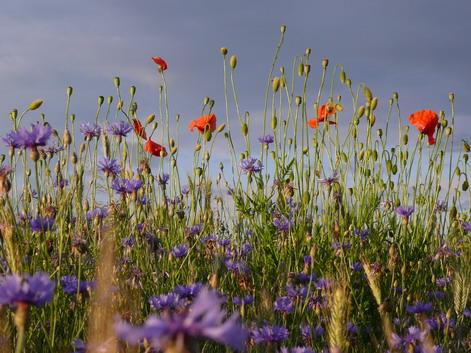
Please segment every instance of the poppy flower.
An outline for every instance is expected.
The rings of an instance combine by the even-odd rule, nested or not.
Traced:
[[[160,157],[165,157],[167,154],[166,148],[153,141],[149,139],[144,145],[144,150],[155,156]],[[161,155],[161,152],[163,152],[163,155]]]
[[[147,139],[147,136],[144,128],[142,124],[138,119],[134,118],[132,120],[133,127],[136,134],[143,139]]]
[[[428,144],[431,145],[435,144],[436,141],[433,135],[434,135],[438,122],[438,115],[434,112],[430,110],[421,110],[410,115],[408,119],[410,123],[418,129],[420,133],[427,135],[428,139]]]
[[[163,71],[167,70],[168,66],[165,60],[158,56],[154,56],[156,57],[152,57],[152,60],[158,65],[160,70]]]
[[[189,130],[192,131],[196,128],[200,133],[204,133],[204,132],[207,126],[212,133],[216,130],[216,116],[213,114],[209,115],[206,115],[202,116],[197,119],[191,121],[189,125]]]
[[[317,109],[317,118],[312,119],[308,121],[308,125],[312,128],[317,128],[319,123],[326,121],[326,120],[328,121],[329,125],[334,125],[337,123],[334,121],[327,120],[328,119],[329,116],[335,114],[336,111],[334,106],[331,104],[325,104],[323,105]]]

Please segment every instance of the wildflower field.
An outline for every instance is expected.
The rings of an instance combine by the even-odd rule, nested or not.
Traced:
[[[179,116],[169,104],[166,78],[173,66],[160,57],[152,58],[159,87],[155,114],[145,116],[139,109],[135,87],[122,87],[119,77],[114,77],[115,95],[98,98],[95,118],[83,123],[75,121],[72,86],[66,90],[65,118],[61,126],[53,126],[41,112],[43,101],[39,99],[3,118],[0,181],[0,352],[269,352],[305,353],[314,352],[471,352],[471,237],[468,141],[454,138],[455,127],[454,93],[449,94],[449,105],[437,113],[426,108],[416,112],[401,112],[398,92],[384,98],[375,97],[374,88],[352,82],[344,68],[312,55],[309,49],[286,64],[278,61],[287,27],[282,26],[272,63],[268,63],[265,99],[257,116],[244,111],[237,98],[237,57],[221,47],[221,68],[225,101],[219,103],[206,96],[192,117]],[[223,163],[212,157],[222,145],[228,162]],[[182,151],[183,141],[194,141],[191,151]],[[316,87],[317,94],[311,95],[307,87]]]

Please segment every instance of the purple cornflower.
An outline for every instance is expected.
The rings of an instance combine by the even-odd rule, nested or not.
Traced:
[[[180,285],[175,288],[174,292],[180,296],[181,298],[190,299],[191,299],[197,296],[203,287],[203,284],[199,283],[195,283],[187,286]]]
[[[334,172],[331,176],[323,178],[318,179],[318,182],[325,185],[330,186],[334,184],[339,182],[339,175],[338,171],[334,171]]]
[[[37,217],[39,218],[32,219],[30,222],[31,230],[34,232],[42,232],[47,231],[52,229],[54,225],[54,220],[53,218],[45,217]]]
[[[273,220],[273,224],[275,227],[279,232],[283,232],[285,233],[289,231],[293,223],[292,222],[292,221],[285,216],[283,215],[276,217]]]
[[[241,256],[245,256],[249,254],[253,249],[253,246],[249,243],[247,242],[243,244],[240,250],[240,254]]]
[[[50,156],[50,158],[51,158],[58,153],[64,150],[64,146],[54,145],[50,146],[46,146],[46,147],[42,149],[42,151]]]
[[[417,302],[413,305],[410,305],[406,307],[406,308],[407,313],[414,314],[430,313],[433,309],[433,307],[432,303],[429,303]]]
[[[190,190],[190,189],[188,185],[184,185],[183,187],[182,185],[181,191],[182,195],[187,196]]]
[[[287,296],[282,296],[284,297],[277,298],[274,303],[274,310],[277,311],[281,312],[286,314],[291,313],[294,311],[294,304],[291,298]]]
[[[286,340],[289,334],[288,330],[284,327],[280,326],[270,326],[265,324],[265,325],[259,328],[252,329],[252,337],[255,343],[259,344],[262,343],[272,344],[273,343],[279,343]]]
[[[447,210],[447,205],[446,201],[437,201],[434,211],[437,212],[446,212]]]
[[[240,167],[244,173],[249,174],[262,172],[261,171],[263,168],[261,161],[253,157],[248,157],[246,158],[241,160],[240,163]]]
[[[396,208],[396,213],[403,218],[403,219],[406,223],[408,222],[410,217],[414,211],[415,210],[413,206],[398,206],[400,207]]]
[[[196,224],[188,228],[188,232],[189,236],[195,236],[201,233],[202,229],[202,225],[200,224]]]
[[[111,187],[114,190],[118,193],[122,195],[126,194],[130,194],[137,191],[142,185],[143,184],[141,180],[133,179],[128,179],[116,177],[113,181]]]
[[[129,123],[122,121],[118,121],[120,122],[115,122],[110,124],[106,126],[106,131],[111,135],[118,137],[126,137],[129,132],[133,129],[131,125]]]
[[[230,346],[233,350],[243,350],[245,345],[247,334],[245,329],[237,323],[239,315],[235,314],[225,320],[226,313],[221,308],[222,300],[215,292],[205,289],[200,292],[188,311],[178,314],[171,314],[159,317],[153,315],[147,319],[143,326],[139,327],[133,327],[125,322],[118,322],[115,326],[117,336],[131,344],[138,344],[145,338],[151,342],[152,347],[158,350],[163,350],[175,344],[176,339],[182,336],[185,343],[192,339],[207,339]]]
[[[15,274],[3,276],[0,280],[0,305],[9,305],[13,306],[19,304],[31,304],[37,306],[41,306],[51,301],[54,295],[55,283],[51,281],[48,274],[43,272],[39,272],[31,276],[27,275],[21,276]]]
[[[172,250],[172,255],[177,258],[182,258],[187,256],[188,252],[188,246],[184,244],[183,244],[175,246]]]
[[[62,289],[66,294],[73,295],[79,293],[84,293],[94,288],[95,286],[95,282],[93,281],[79,281],[75,276],[67,275],[61,278],[60,282]]]
[[[98,139],[101,133],[101,128],[98,124],[94,123],[86,122],[81,124],[80,128],[80,132],[84,135],[85,140],[90,140],[95,137]]]
[[[248,295],[244,297],[239,297],[237,296],[233,298],[233,304],[238,306],[245,305],[249,305],[253,304],[254,300],[254,298],[252,295]]]
[[[164,174],[158,176],[158,181],[161,186],[166,186],[169,180],[169,174],[165,173],[162,173]]]
[[[236,260],[228,259],[223,262],[228,270],[229,271],[235,274],[243,274],[250,273],[250,269],[245,261],[241,260]]]
[[[154,296],[149,299],[149,304],[155,309],[159,311],[176,308],[178,306],[180,299],[178,295],[174,293],[170,293],[168,294],[163,294],[158,296]]]
[[[366,241],[369,235],[369,230],[367,229],[362,230],[358,229],[355,229],[354,231],[354,235],[358,237],[362,242]]]
[[[471,233],[471,222],[463,222],[462,225],[463,230],[469,233]]]
[[[471,310],[470,308],[466,308],[463,312],[463,315],[466,317],[471,318]]]
[[[68,180],[64,179],[60,178],[62,179],[56,180],[54,181],[53,186],[57,188],[62,189],[69,185],[69,184]]]
[[[110,176],[115,177],[120,173],[121,169],[121,168],[119,164],[116,159],[111,159],[107,157],[103,157],[98,163],[97,165],[98,169],[102,172],[107,176]]]
[[[88,211],[86,217],[88,221],[92,221],[93,219],[98,218],[100,221],[108,215],[108,211],[106,207],[99,207],[92,210]]]
[[[214,243],[216,241],[216,237],[213,235],[210,235],[202,237],[201,236],[200,240],[202,244]]]
[[[230,239],[221,239],[219,240],[218,241],[218,245],[224,248],[229,247],[231,243]]]
[[[274,137],[271,135],[266,135],[258,138],[258,141],[263,145],[269,146],[270,144],[274,142]]]
[[[122,239],[122,245],[126,247],[132,248],[134,246],[135,242],[135,238],[133,236],[129,236]]]
[[[52,133],[52,130],[50,126],[46,126],[38,122],[38,123],[31,125],[31,130],[24,128],[20,128],[16,131],[12,131],[6,135],[3,139],[7,146],[8,147],[21,148],[25,148],[34,149],[40,146],[45,146]]]

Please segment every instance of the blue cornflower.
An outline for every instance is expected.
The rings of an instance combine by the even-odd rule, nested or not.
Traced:
[[[398,206],[400,207],[396,208],[396,213],[403,218],[404,222],[407,223],[408,223],[410,217],[414,211],[415,210],[413,206]]]
[[[292,300],[289,296],[282,296],[284,297],[277,298],[274,303],[274,310],[277,311],[287,314],[288,313],[292,313],[294,310],[294,304]]]
[[[106,131],[111,135],[118,137],[126,137],[129,132],[133,129],[131,125],[129,123],[122,121],[118,121],[120,122],[115,122],[107,125],[106,127]]]
[[[261,161],[253,157],[248,157],[246,158],[241,160],[240,163],[240,167],[243,172],[247,174],[258,173],[263,169],[263,165],[262,165]]]
[[[187,256],[188,252],[188,246],[185,244],[175,246],[172,250],[172,255],[177,258],[182,258]]]
[[[233,304],[238,306],[245,305],[249,305],[253,304],[254,300],[254,298],[252,295],[248,295],[244,297],[239,297],[237,296],[233,298]]]
[[[129,236],[122,239],[122,245],[126,247],[132,248],[134,246],[135,242],[135,238],[133,236]]]
[[[105,207],[99,207],[92,210],[88,211],[86,217],[88,221],[91,221],[96,218],[100,220],[101,220],[107,216],[108,214],[108,209]]]
[[[319,179],[318,180],[319,183],[329,186],[331,186],[334,184],[339,182],[339,178],[340,176],[338,172],[339,171],[334,171],[334,172],[331,176]]]
[[[428,313],[432,311],[433,310],[433,306],[432,303],[429,303],[417,302],[414,305],[410,305],[406,307],[406,309],[407,313],[416,314]]]
[[[155,309],[159,311],[171,309],[173,309],[177,307],[180,301],[180,299],[178,295],[174,293],[169,293],[167,294],[163,294],[158,296],[154,296],[149,299],[149,304]]]
[[[80,128],[80,132],[84,135],[85,140],[90,140],[95,137],[98,139],[101,133],[101,128],[98,124],[94,123],[86,122],[81,124]]]
[[[279,216],[278,216],[273,219],[273,224],[278,231],[280,232],[284,232],[284,233],[288,232],[293,224],[293,222],[285,216],[283,215]]]
[[[243,274],[250,273],[250,269],[245,261],[241,260],[237,260],[227,259],[223,262],[228,270],[229,271],[235,274]]]
[[[354,235],[358,237],[362,242],[366,241],[369,235],[369,230],[367,229],[362,230],[358,229],[354,229]]]
[[[73,295],[79,293],[84,293],[94,288],[95,286],[95,282],[93,281],[79,281],[75,276],[67,275],[61,278],[60,282],[62,289],[66,294]]]
[[[149,341],[154,349],[166,351],[165,350],[175,345],[175,340],[182,336],[183,342],[187,342],[192,339],[208,339],[218,343],[227,345],[235,350],[244,350],[247,335],[246,331],[238,322],[238,316],[234,313],[229,319],[225,320],[226,313],[221,308],[222,300],[215,292],[204,289],[200,293],[196,298],[189,310],[182,313],[158,317],[153,315],[147,319],[143,326],[139,327],[133,327],[127,323],[123,322],[118,322],[115,326],[117,336],[131,344],[139,344],[144,338]]]
[[[289,332],[285,327],[279,326],[270,326],[265,324],[263,327],[253,329],[251,333],[254,342],[258,344],[263,343],[271,344],[274,343],[279,343],[284,341],[288,338]]]
[[[3,139],[7,147],[35,149],[40,146],[45,146],[52,133],[52,130],[50,126],[46,126],[38,122],[38,123],[31,125],[31,130],[24,128],[20,128],[16,131],[12,131],[7,134]]]
[[[37,306],[41,306],[51,301],[54,295],[55,283],[51,281],[48,274],[43,272],[39,272],[31,276],[28,275],[20,276],[16,274],[8,275],[0,277],[0,305],[9,305],[14,306],[18,304],[31,304]]]
[[[270,144],[274,142],[274,137],[271,135],[266,135],[258,138],[258,141],[263,145],[269,146]]]
[[[107,157],[103,157],[98,163],[97,165],[98,169],[102,172],[107,176],[110,176],[115,177],[120,173],[121,169],[120,165],[116,159],[111,159]]]
[[[162,173],[164,174],[158,176],[158,180],[159,184],[163,186],[167,185],[167,184],[169,180],[169,174],[165,173]]]
[[[198,283],[191,284],[187,286],[180,285],[175,288],[174,292],[180,296],[181,298],[190,299],[194,298],[201,290],[203,288],[203,284],[202,284],[198,282]]]
[[[30,222],[31,230],[34,232],[42,232],[47,231],[52,229],[54,225],[54,220],[53,218],[45,217],[37,217],[39,218],[32,219]]]
[[[113,181],[111,187],[114,190],[118,193],[122,195],[126,194],[130,194],[135,192],[141,188],[142,184],[143,184],[141,180],[131,179],[122,178],[116,177]]]
[[[202,229],[202,225],[200,224],[196,224],[188,228],[188,232],[189,236],[195,236],[201,233]]]
[[[471,222],[463,222],[462,225],[463,230],[469,233],[471,233]]]

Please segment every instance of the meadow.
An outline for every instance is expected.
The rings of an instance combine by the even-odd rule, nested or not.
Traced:
[[[455,139],[455,122],[454,93],[448,94],[449,105],[438,112],[427,109],[414,112],[401,112],[399,93],[379,99],[365,83],[354,84],[343,67],[312,56],[309,48],[285,67],[279,61],[286,29],[283,25],[269,71],[261,114],[253,117],[239,106],[236,82],[238,73],[237,57],[224,48],[220,49],[225,101],[217,102],[206,96],[191,118],[170,113],[166,76],[173,68],[163,57],[153,57],[159,96],[156,114],[142,116],[136,98],[136,87],[122,87],[119,77],[114,77],[115,95],[98,98],[95,118],[79,124],[71,109],[73,87],[66,89],[65,116],[62,126],[53,126],[41,111],[43,101],[39,98],[26,107],[11,112],[1,136],[5,147],[0,161],[0,352],[163,352],[168,353],[240,351],[298,353],[321,352],[471,352],[471,224],[469,179],[469,141]],[[182,157],[181,141],[194,141],[190,159]],[[227,163],[214,161],[215,148],[226,147]],[[311,95],[307,87],[316,87],[317,94]]]

